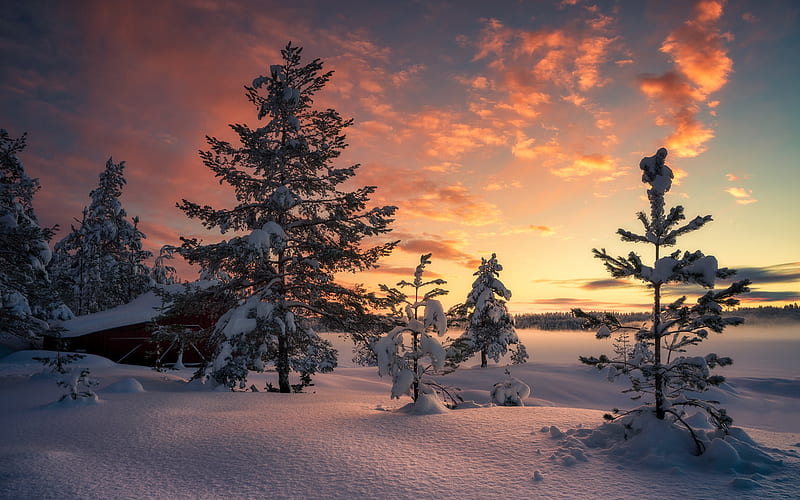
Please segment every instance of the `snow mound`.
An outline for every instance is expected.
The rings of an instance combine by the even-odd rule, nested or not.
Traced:
[[[415,403],[410,403],[404,407],[400,408],[399,412],[414,415],[431,415],[447,413],[449,410],[434,392],[427,393],[421,391]]]
[[[529,386],[520,380],[514,377],[506,370],[506,377],[502,380],[494,385],[491,394],[491,401],[495,404],[501,406],[524,406],[523,400],[529,397],[531,392]]]
[[[130,377],[113,383],[103,389],[102,392],[107,393],[140,393],[145,391],[141,383],[136,378]]]
[[[651,411],[643,411],[624,416],[612,422],[606,423],[596,429],[573,429],[564,433],[560,447],[551,458],[561,460],[565,466],[585,459],[584,451],[590,449],[628,464],[634,464],[655,469],[670,470],[680,474],[687,470],[703,470],[707,472],[741,474],[768,474],[776,471],[783,465],[783,461],[775,458],[749,437],[743,429],[732,428],[727,435],[716,429],[707,430],[695,428],[696,435],[704,450],[703,454],[697,455],[697,446],[689,431],[682,425],[669,419],[659,420]],[[560,437],[551,428],[551,438]],[[699,418],[695,415],[689,419],[698,423]]]
[[[58,354],[56,351],[36,350],[25,350],[12,353],[0,359],[0,363],[5,364],[28,365],[37,365],[41,366],[41,362],[32,358],[50,358],[55,359]],[[77,366],[90,368],[95,367],[99,367],[108,368],[117,365],[113,361],[101,356],[90,354],[82,354],[83,358],[76,361],[70,364],[71,367]],[[60,353],[63,354],[75,354],[73,353]]]
[[[486,404],[481,404],[476,402],[472,400],[465,400],[458,403],[454,409],[459,409],[457,410],[465,409],[469,409],[484,408],[494,406],[494,405],[490,403]]]
[[[98,405],[101,401],[97,395],[96,393],[85,397],[79,397],[74,399],[69,397],[65,397],[57,401],[51,403],[47,405],[47,408],[55,409],[68,408],[75,408]]]

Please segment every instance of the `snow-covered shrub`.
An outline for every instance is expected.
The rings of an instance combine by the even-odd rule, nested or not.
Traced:
[[[741,428],[731,428],[727,432],[717,428],[715,424],[709,422],[705,413],[701,411],[683,418],[688,425],[679,422],[674,414],[667,414],[663,420],[658,419],[654,412],[645,410],[631,412],[595,429],[569,430],[564,438],[565,443],[570,442],[572,447],[577,441],[593,453],[603,453],[618,461],[665,470],[678,471],[682,469],[703,470],[721,473],[752,474],[766,474],[777,471],[782,465],[782,461],[771,456],[768,449],[759,445]],[[701,456],[695,456],[697,448],[706,450]]]
[[[78,360],[85,358],[85,355],[76,353],[68,353],[56,352],[54,357],[46,356],[32,358],[33,360],[41,362],[45,367],[50,369],[53,373],[64,374],[68,373],[70,364]]]
[[[608,313],[604,315],[590,314],[575,308],[574,314],[586,320],[587,327],[597,328],[597,338],[607,338],[616,332],[631,331],[636,333],[636,343],[627,358],[612,359],[605,355],[579,358],[583,363],[602,369],[608,367],[608,378],[624,376],[630,379],[633,398],[646,404],[633,412],[653,411],[659,421],[668,417],[692,430],[684,418],[687,407],[701,408],[721,431],[727,431],[732,420],[718,404],[695,395],[723,382],[724,377],[710,374],[713,368],[731,364],[733,360],[712,353],[704,356],[684,356],[687,350],[703,341],[710,332],[721,333],[726,326],[742,324],[742,318],[721,316],[723,308],[738,305],[736,295],[748,291],[749,279],[735,282],[720,290],[714,289],[716,279],[730,278],[736,272],[718,266],[716,258],[698,251],[682,253],[678,250],[664,257],[663,248],[674,246],[679,236],[699,229],[712,220],[711,216],[699,216],[685,224],[680,224],[685,218],[683,206],[677,206],[665,212],[664,196],[671,186],[672,170],[663,163],[668,151],[662,147],[655,155],[641,159],[642,181],[650,186],[647,193],[650,204],[650,215],[640,212],[637,217],[644,227],[643,235],[619,228],[618,233],[623,241],[649,244],[654,250],[653,265],[647,266],[638,254],[632,252],[626,257],[613,257],[604,250],[593,249],[595,257],[601,259],[612,276],[617,279],[632,277],[644,282],[653,292],[652,321],[642,326],[623,325],[615,315]],[[710,289],[696,300],[695,305],[688,305],[686,295],[664,305],[664,295],[668,287],[675,284],[694,284]],[[699,453],[703,451],[703,441],[695,440]],[[615,410],[617,415],[626,413]]]
[[[499,279],[499,272],[504,269],[497,261],[495,253],[489,259],[481,258],[481,263],[475,274],[476,278],[464,304],[455,307],[450,311],[459,311],[460,315],[466,316],[466,327],[462,336],[455,340],[451,348],[456,360],[461,361],[477,352],[481,352],[481,367],[486,367],[490,357],[497,363],[510,349],[512,353],[511,357],[514,364],[524,363],[529,358],[525,347],[519,340],[514,325],[514,321],[506,306],[506,301],[511,298],[511,293]]]
[[[493,386],[491,393],[491,401],[498,406],[524,406],[523,400],[530,396],[531,392],[530,387],[525,383],[511,375],[510,371],[506,369],[504,378]]]
[[[420,263],[416,268],[413,282],[402,280],[396,285],[401,288],[412,288],[414,293],[412,298],[396,288],[391,288],[381,284],[381,289],[388,294],[385,305],[393,310],[398,323],[393,329],[373,343],[372,348],[376,355],[379,376],[387,375],[392,377],[391,398],[399,398],[404,395],[409,395],[416,403],[421,393],[430,394],[433,381],[426,379],[426,375],[442,371],[445,367],[446,355],[445,349],[433,334],[442,337],[447,331],[447,319],[440,302],[433,298],[449,292],[439,287],[447,282],[441,279],[424,280],[423,275],[426,265],[430,264],[431,254],[423,254],[420,259]],[[424,292],[423,289],[431,286],[435,287]]]
[[[57,382],[59,386],[68,390],[59,400],[59,402],[81,400],[98,400],[97,394],[93,390],[99,383],[98,381],[89,377],[91,371],[86,368],[81,368],[83,369],[70,371],[65,377]]]
[[[314,109],[314,95],[327,84],[333,72],[324,72],[320,59],[301,64],[301,48],[289,44],[281,51],[283,62],[270,67],[269,75],[256,78],[246,90],[248,100],[255,106],[258,120],[265,120],[259,129],[242,124],[230,125],[240,144],[209,137],[210,150],[201,152],[202,161],[220,180],[234,189],[237,202],[233,208],[218,209],[185,200],[178,205],[190,218],[199,219],[206,228],[237,234],[228,240],[210,244],[185,238],[179,251],[189,262],[199,264],[205,275],[220,278],[219,288],[237,301],[218,319],[211,340],[216,352],[206,369],[219,384],[245,389],[248,371],[265,371],[270,364],[277,370],[279,391],[291,393],[290,372],[298,373],[305,384],[313,373],[331,371],[336,365],[336,353],[331,344],[317,335],[311,324],[321,319],[347,326],[369,310],[369,298],[362,288],[346,286],[337,280],[337,273],[356,272],[375,267],[378,260],[393,249],[395,242],[367,246],[364,239],[388,233],[395,206],[366,208],[375,187],[348,188],[359,165],[338,167],[333,164],[347,146],[344,130],[353,123],[332,109]]]

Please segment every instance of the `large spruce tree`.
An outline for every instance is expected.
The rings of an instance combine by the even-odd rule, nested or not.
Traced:
[[[55,229],[40,226],[33,207],[33,197],[40,188],[39,180],[28,176],[18,155],[26,148],[26,135],[13,139],[5,129],[0,129],[0,334],[13,336],[36,342],[49,327],[45,320],[53,318],[67,319],[73,315],[56,299],[51,287],[46,267],[52,257],[48,242],[52,237]]]
[[[126,183],[124,176],[125,162],[114,163],[109,157],[103,172],[99,176],[99,186],[90,193],[91,203],[84,210],[78,226],[72,226],[71,232],[55,245],[55,254],[51,268],[56,287],[63,300],[78,315],[97,312],[127,303],[148,289],[150,282],[150,271],[144,261],[152,256],[151,252],[142,249],[142,240],[146,237],[138,228],[138,219],[134,217],[129,220],[119,198]]]
[[[218,209],[184,200],[178,205],[189,217],[199,219],[207,228],[239,234],[226,241],[205,245],[195,239],[185,239],[180,252],[191,262],[200,264],[206,274],[223,277],[219,286],[238,297],[240,302],[219,319],[212,339],[217,350],[209,374],[221,384],[243,387],[249,370],[263,371],[268,363],[276,367],[280,392],[291,392],[290,371],[299,372],[302,383],[308,383],[312,373],[334,369],[337,355],[330,343],[318,337],[311,327],[314,319],[344,322],[365,312],[368,306],[362,289],[337,283],[335,274],[346,271],[358,271],[374,267],[378,259],[391,251],[395,243],[368,246],[363,239],[387,233],[396,207],[366,208],[374,185],[351,190],[342,186],[355,175],[359,164],[338,168],[332,165],[346,147],[344,130],[353,123],[332,109],[314,109],[313,98],[330,80],[332,72],[323,72],[323,62],[317,59],[301,64],[302,49],[288,44],[281,52],[283,61],[245,87],[248,100],[255,105],[261,125],[258,129],[239,124],[230,125],[241,143],[237,145],[208,136],[209,150],[200,153],[204,163],[222,182],[232,186],[238,203],[232,208]]]
[[[685,410],[692,407],[704,410],[717,427],[726,431],[732,420],[715,402],[704,399],[698,395],[725,380],[722,376],[711,374],[711,369],[732,363],[732,359],[714,354],[685,356],[685,352],[704,340],[710,332],[721,333],[725,327],[742,323],[742,318],[722,316],[723,308],[738,305],[736,295],[748,291],[749,280],[738,281],[718,290],[714,288],[717,279],[731,278],[736,271],[718,267],[717,259],[700,251],[680,253],[679,249],[665,255],[665,249],[674,246],[678,237],[701,228],[712,220],[711,215],[699,216],[686,223],[683,206],[676,206],[665,212],[665,195],[670,189],[673,176],[671,169],[664,163],[668,151],[662,147],[655,155],[641,159],[642,181],[649,185],[647,196],[650,203],[650,215],[640,211],[637,216],[644,229],[642,235],[620,228],[618,233],[623,241],[646,244],[653,250],[652,265],[645,264],[641,256],[633,252],[626,256],[615,257],[602,250],[593,249],[594,257],[601,259],[613,278],[634,278],[644,282],[652,292],[653,307],[650,321],[642,326],[624,325],[614,314],[596,315],[574,309],[574,313],[587,321],[589,326],[598,328],[597,338],[608,338],[612,333],[628,330],[636,332],[636,344],[629,358],[612,360],[606,355],[579,358],[583,363],[600,368],[609,367],[609,377],[624,376],[630,379],[632,396],[644,404],[634,412],[652,411],[659,420],[669,417],[689,427],[683,418]],[[680,296],[667,303],[665,299],[669,287],[691,284],[711,289],[698,298],[695,304],[687,304],[687,296]],[[702,444],[696,439],[699,449]]]

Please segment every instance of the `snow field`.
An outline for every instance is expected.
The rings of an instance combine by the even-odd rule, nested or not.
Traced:
[[[533,390],[524,407],[483,407],[451,411],[437,415],[412,415],[399,411],[410,399],[389,400],[389,378],[379,379],[375,368],[343,368],[316,378],[310,393],[298,394],[207,392],[183,381],[191,372],[159,373],[147,368],[113,364],[94,357],[87,359],[93,377],[99,379],[100,402],[79,407],[53,407],[61,392],[52,375],[30,376],[42,369],[19,353],[0,362],[0,498],[335,498],[629,498],[647,495],[657,498],[708,498],[723,495],[739,498],[794,498],[800,493],[800,428],[791,432],[747,431],[772,450],[769,455],[785,463],[770,474],[729,472],[703,463],[703,457],[639,457],[585,444],[587,435],[600,425],[603,410],[572,407],[579,398],[601,409],[604,398],[619,389],[591,369],[537,364],[511,368],[513,376],[528,383]],[[480,404],[487,403],[493,383],[504,379],[503,366],[458,370],[450,383],[460,386]],[[757,404],[739,392],[729,409],[738,423],[737,408]],[[259,388],[275,376],[268,372],[251,380]],[[776,400],[799,399],[785,390]],[[790,427],[795,416],[788,414],[783,427]],[[132,380],[138,381],[145,392],[139,392]],[[714,455],[724,461],[723,450]]]

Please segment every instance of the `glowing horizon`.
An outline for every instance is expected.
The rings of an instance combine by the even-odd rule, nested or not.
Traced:
[[[28,131],[28,146],[22,157],[27,173],[43,184],[33,203],[42,224],[62,226],[54,241],[62,238],[85,204],[108,157],[125,161],[127,184],[122,199],[128,214],[139,216],[149,250],[179,242],[178,236],[220,239],[188,219],[174,206],[182,197],[217,207],[230,206],[230,195],[201,163],[197,150],[206,148],[204,135],[231,138],[228,123],[256,124],[256,115],[241,88],[279,61],[279,50],[289,41],[304,48],[305,59],[321,58],[335,74],[316,102],[355,119],[341,164],[361,163],[355,183],[379,187],[372,202],[400,207],[390,238],[402,240],[399,249],[376,270],[342,279],[372,287],[410,277],[421,253],[433,253],[430,270],[448,281],[445,306],[464,301],[479,259],[495,253],[505,269],[500,278],[514,294],[508,306],[514,312],[563,311],[575,306],[590,309],[646,310],[648,290],[611,280],[590,250],[598,246],[620,254],[649,249],[619,241],[616,228],[640,229],[635,213],[647,209],[638,161],[664,146],[676,178],[666,204],[685,206],[687,217],[711,214],[716,221],[678,241],[680,250],[702,250],[754,281],[753,292],[742,297],[743,305],[781,305],[800,301],[800,236],[791,221],[798,208],[795,194],[800,178],[794,151],[800,108],[793,86],[800,70],[791,63],[798,50],[800,7],[791,1],[772,2],[708,0],[673,2],[617,2],[597,5],[581,0],[542,2],[461,2],[457,5],[349,2],[343,7],[317,1],[297,6],[251,1],[187,1],[150,5],[146,12],[128,3],[91,1],[48,6],[13,5],[0,24],[0,48],[7,62],[0,71],[0,108],[12,137]]]

